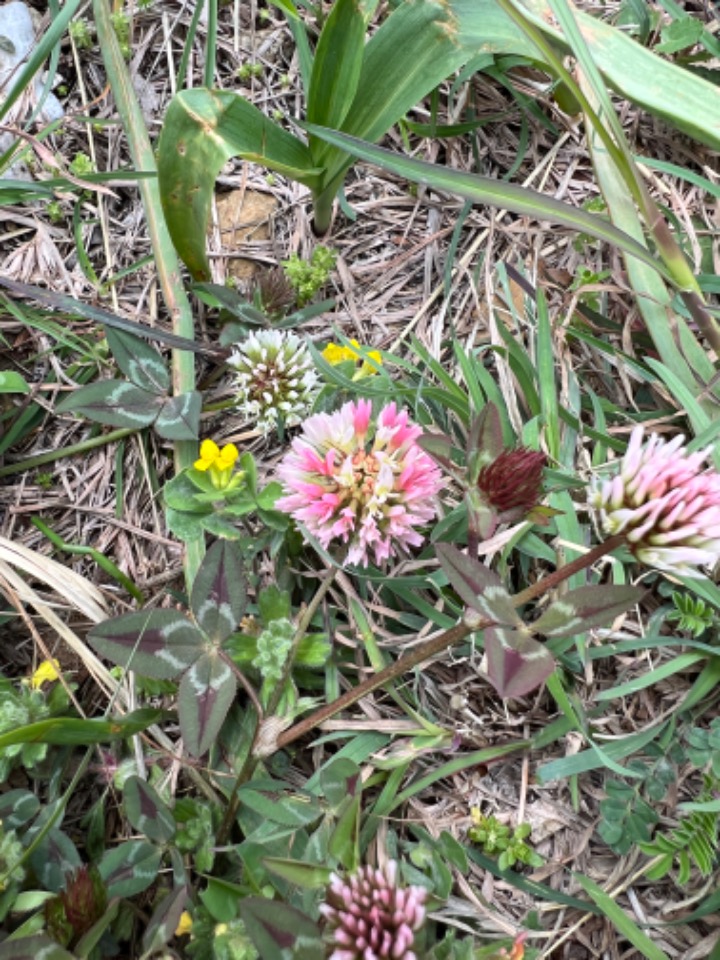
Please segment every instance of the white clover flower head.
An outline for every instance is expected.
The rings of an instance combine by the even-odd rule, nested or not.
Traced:
[[[363,867],[346,879],[332,873],[324,902],[320,906],[320,913],[325,919],[325,932],[332,949],[328,960],[416,960],[415,935],[424,923],[427,891],[420,886],[400,887],[397,880],[397,863],[389,860],[383,868]]]
[[[687,454],[682,434],[668,442],[653,434],[645,441],[642,425],[634,429],[618,471],[610,478],[594,478],[587,502],[598,511],[603,531],[609,535],[624,534],[635,557],[643,563],[669,573],[687,577],[699,577],[703,573],[697,568],[714,565],[720,558],[720,475],[714,468],[704,465],[713,447]]]
[[[261,330],[249,336],[233,350],[228,362],[236,374],[237,404],[243,416],[250,421],[255,421],[258,430],[266,434],[277,427],[280,419],[288,428],[301,423],[308,413],[320,389],[319,379],[312,359],[304,341],[292,333],[279,330]]]

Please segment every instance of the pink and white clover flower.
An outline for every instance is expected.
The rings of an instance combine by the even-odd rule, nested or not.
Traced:
[[[418,530],[437,516],[436,497],[442,485],[440,470],[416,442],[423,429],[409,421],[407,410],[398,410],[394,403],[385,406],[374,421],[370,401],[361,399],[344,405],[338,412],[314,414],[307,421],[277,470],[286,494],[276,502],[276,507],[289,514],[326,548],[337,542],[347,544],[346,563],[367,566],[371,558],[378,564],[422,544],[424,538]]]
[[[415,951],[415,934],[424,924],[427,891],[420,886],[399,887],[397,878],[398,868],[396,861],[389,861],[381,868],[363,867],[346,879],[332,873],[324,902],[319,909],[325,920],[325,932],[332,949],[328,960],[418,960]]]
[[[687,454],[682,434],[668,442],[653,434],[644,442],[644,429],[639,425],[633,431],[618,472],[609,479],[596,478],[591,485],[589,504],[598,510],[603,531],[609,535],[624,534],[633,553],[641,562],[666,572],[687,577],[700,577],[698,567],[714,565],[720,558],[720,474],[712,467],[703,466],[713,447]]]

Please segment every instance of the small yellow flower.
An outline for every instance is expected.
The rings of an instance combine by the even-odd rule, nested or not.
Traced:
[[[215,936],[218,937],[225,935],[228,932],[229,928],[227,923],[220,923],[215,926],[214,931]]]
[[[349,347],[343,346],[333,343],[329,343],[322,352],[322,356],[330,363],[334,365],[350,360],[358,361],[363,355],[359,352],[362,348],[357,340],[351,339]],[[365,360],[358,372],[354,375],[353,379],[358,379],[375,374],[377,370],[372,364]],[[377,364],[382,365],[382,357],[379,351],[369,351],[367,356]]]
[[[192,917],[188,911],[184,911],[181,915],[174,935],[177,937],[188,935],[192,931],[193,923]]]
[[[194,468],[202,472],[209,472],[213,485],[218,489],[224,489],[229,483],[233,469],[239,457],[239,452],[236,446],[231,443],[220,448],[213,440],[204,440],[200,448],[200,458],[194,462]]]
[[[45,682],[53,682],[59,679],[60,675],[60,664],[58,660],[54,659],[52,660],[46,660],[41,663],[32,675],[30,682],[32,689],[40,689]]]

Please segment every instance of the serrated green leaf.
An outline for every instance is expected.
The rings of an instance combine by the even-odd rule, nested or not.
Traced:
[[[106,884],[109,898],[118,897],[127,898],[137,895],[150,887],[156,881],[162,857],[162,850],[145,840],[130,840],[108,851],[103,857],[98,866],[100,874]]]
[[[569,591],[551,604],[531,626],[533,632],[555,637],[571,636],[599,626],[607,626],[618,616],[625,612],[642,598],[644,591],[640,588],[627,585],[597,585],[582,587]]]
[[[176,825],[173,815],[150,784],[136,776],[131,776],[125,782],[123,790],[123,803],[126,816],[132,826],[150,840],[162,844],[166,843],[175,835]]]
[[[197,623],[206,635],[215,643],[222,643],[237,627],[245,611],[246,603],[245,575],[241,551],[236,543],[221,539],[209,549],[199,569],[192,587],[191,607]]]
[[[171,440],[195,440],[199,438],[200,417],[202,406],[202,395],[196,391],[192,391],[168,398],[162,404],[154,424],[155,431],[162,437]]]
[[[175,610],[151,610],[127,614],[104,622],[93,627],[88,635],[89,641],[98,652],[114,662],[154,679],[174,679],[200,657],[206,645],[202,635],[185,616]]]
[[[540,643],[521,631],[500,627],[494,627],[484,630],[485,653],[487,657],[489,678],[499,695],[504,698],[521,697],[540,686],[553,672],[556,666],[554,659],[547,649]]]
[[[133,384],[153,394],[164,396],[170,388],[170,378],[165,362],[159,352],[138,336],[106,326],[105,335],[113,357],[121,371]]]
[[[199,757],[205,754],[215,740],[234,700],[236,691],[236,678],[230,666],[216,652],[204,654],[183,676],[178,693],[178,711],[180,726],[186,748],[191,755]]]
[[[94,421],[110,426],[143,428],[153,423],[157,417],[162,401],[155,395],[126,381],[116,380],[103,380],[78,389],[62,399],[56,406],[56,412],[70,412],[81,414]]]
[[[26,394],[30,393],[30,387],[25,378],[15,371],[0,371],[0,394]]]

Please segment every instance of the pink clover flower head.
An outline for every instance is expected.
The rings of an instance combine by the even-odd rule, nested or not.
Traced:
[[[325,931],[332,950],[328,960],[418,960],[414,950],[416,933],[424,924],[427,891],[420,886],[399,887],[397,881],[397,863],[389,860],[383,868],[362,867],[354,874],[344,879],[332,873],[324,902],[320,906],[320,913],[325,919]]]
[[[436,497],[442,485],[441,472],[416,442],[423,430],[409,420],[407,410],[398,410],[394,403],[387,405],[373,422],[371,401],[361,399],[344,405],[338,412],[311,415],[278,468],[278,474],[286,494],[276,502],[276,507],[289,514],[326,548],[337,542],[347,544],[346,563],[367,566],[371,558],[378,564],[421,545],[424,539],[418,530],[437,516]]]
[[[653,434],[645,442],[643,428],[639,425],[633,431],[619,470],[610,478],[593,480],[588,503],[599,511],[602,528],[607,535],[624,534],[632,551],[638,560],[665,572],[687,577],[698,577],[703,574],[696,568],[714,565],[720,558],[720,475],[714,468],[703,466],[713,447],[687,454],[682,434],[668,442]]]

